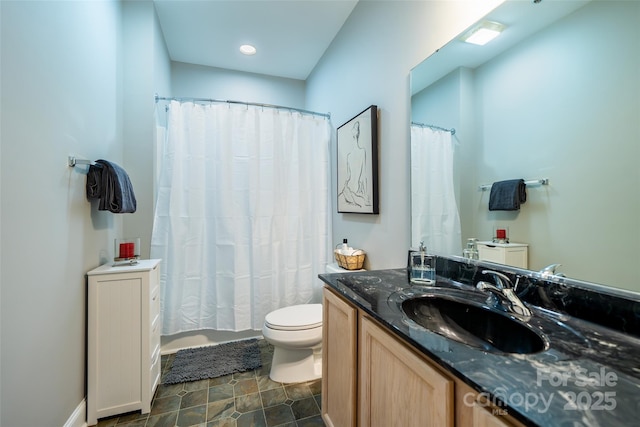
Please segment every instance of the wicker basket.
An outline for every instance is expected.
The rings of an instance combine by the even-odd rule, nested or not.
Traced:
[[[346,255],[340,254],[338,250],[334,250],[334,256],[340,267],[349,270],[355,270],[362,269],[366,255],[366,252],[359,255]]]

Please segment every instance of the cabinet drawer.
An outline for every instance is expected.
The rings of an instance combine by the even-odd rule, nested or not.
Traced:
[[[501,264],[509,265],[521,268],[528,268],[528,247],[524,244],[494,244],[479,242],[478,244],[479,260],[488,261]]]
[[[156,354],[160,353],[161,340],[160,333],[160,320],[159,316],[155,318],[155,322],[151,325],[149,341],[150,345],[150,355],[152,364]]]
[[[150,282],[150,293],[152,294],[157,293],[159,292],[160,276],[160,270],[158,265],[156,265],[150,272],[149,278]]]
[[[479,245],[478,248],[480,259],[483,260],[498,263],[504,263],[505,256],[504,253],[505,253],[504,249],[493,246],[485,245]]]
[[[158,352],[154,353],[150,370],[150,382],[151,398],[153,398],[153,394],[160,381],[161,371],[161,363],[160,348],[158,347],[157,351]]]
[[[150,301],[149,314],[150,312],[150,322],[153,324],[159,316],[160,310],[160,304],[159,287],[156,287],[154,291],[151,292]]]

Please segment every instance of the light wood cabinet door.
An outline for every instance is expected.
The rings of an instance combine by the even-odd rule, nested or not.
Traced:
[[[513,425],[500,417],[494,415],[484,408],[480,406],[476,403],[473,407],[473,427],[513,427]]]
[[[371,320],[363,315],[359,325],[360,340],[359,345],[360,362],[359,408],[359,426],[366,427],[412,426],[429,427],[442,427],[453,426],[454,414],[454,386],[453,381],[444,376],[419,356]]]
[[[357,310],[325,287],[323,293],[323,363],[322,390],[322,416],[325,423],[328,427],[356,427],[357,349]]]

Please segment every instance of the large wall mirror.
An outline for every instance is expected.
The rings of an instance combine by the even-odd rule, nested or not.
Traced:
[[[482,19],[506,25],[501,35],[485,46],[469,45],[456,38],[411,71],[412,122],[456,129],[453,161],[455,198],[460,216],[462,242],[471,237],[490,241],[496,228],[508,228],[510,241],[529,244],[529,269],[538,270],[549,264],[561,263],[560,271],[569,277],[623,289],[640,291],[640,24],[640,2],[600,0],[587,1],[543,0],[539,1],[506,1]],[[480,186],[519,177],[527,180],[548,179],[549,185],[527,187],[527,200],[518,211],[488,211],[489,191],[480,190]],[[412,159],[412,174],[423,166]]]

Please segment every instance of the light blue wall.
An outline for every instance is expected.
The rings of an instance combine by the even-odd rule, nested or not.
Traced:
[[[107,158],[119,162],[123,160],[121,97],[121,3],[114,1],[89,2],[37,1],[18,2],[2,1],[1,6],[1,179],[1,373],[1,426],[62,426],[84,399],[85,364],[85,273],[108,259],[115,238],[121,232],[121,219],[109,213],[97,211],[95,204],[88,203],[85,196],[86,167],[68,168],[66,156],[73,154],[90,159]]]
[[[125,2],[105,0],[100,1],[0,1],[1,37],[1,223],[1,276],[0,425],[10,427],[80,425],[84,422],[85,374],[85,324],[86,272],[113,258],[113,240],[127,232],[127,222],[132,221],[131,234],[144,235],[150,228],[147,217],[152,208],[152,195],[146,193],[151,186],[152,167],[154,88],[169,88],[169,63],[151,2]],[[123,165],[130,173],[139,203],[139,212],[127,217],[97,210],[97,204],[87,202],[85,194],[86,166],[67,167],[67,155],[94,160],[102,157]]]
[[[409,128],[410,118],[409,73],[411,69],[461,31],[500,2],[434,2],[360,1],[335,39],[307,81],[307,108],[318,111],[330,111],[335,129],[372,104],[379,106],[379,173],[380,215],[337,214],[335,194],[333,200],[333,240],[337,244],[347,237],[351,246],[362,248],[368,253],[365,268],[376,269],[401,267],[406,264],[406,251],[410,245]],[[335,131],[332,143],[332,185],[336,189],[335,152]]]
[[[208,98],[222,100],[231,100],[284,106],[298,108],[305,108],[305,82],[301,80],[289,79],[203,66],[176,62],[172,62],[171,68],[172,72],[172,97],[183,97]]]
[[[470,126],[476,126],[477,132],[460,138],[459,150],[466,156],[457,169],[461,172],[475,170],[470,179],[461,179],[461,191],[467,191],[468,197],[460,197],[460,208],[466,215],[462,220],[463,236],[490,240],[494,226],[509,227],[511,241],[530,243],[529,267],[535,270],[552,263],[562,263],[562,271],[571,277],[639,291],[638,256],[636,249],[640,236],[640,169],[637,164],[640,154],[640,30],[638,26],[640,2],[593,2],[475,70],[472,76],[474,89],[464,103],[474,106],[477,122],[465,122]],[[550,178],[550,186],[527,189],[528,199],[519,213],[489,212],[487,207],[489,192],[476,191],[478,185],[519,177],[527,179]],[[459,110],[441,111],[433,103],[428,107],[423,99],[437,100],[459,96],[461,90],[451,83],[457,74],[420,93],[414,103],[416,114],[439,117],[444,122],[459,119]],[[448,96],[442,89],[445,83],[450,91]]]
[[[124,9],[123,36],[125,42],[123,46],[123,100],[122,111],[124,123],[123,135],[124,141],[124,153],[123,166],[127,171],[134,186],[137,202],[137,212],[133,215],[125,215],[123,237],[141,237],[141,253],[144,258],[149,256],[155,197],[154,187],[155,141],[154,135],[155,125],[155,93],[170,91],[170,61],[152,1],[126,1],[122,4]]]

